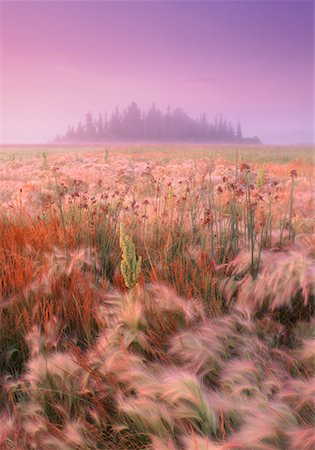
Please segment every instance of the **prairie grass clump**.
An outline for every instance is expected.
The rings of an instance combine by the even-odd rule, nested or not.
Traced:
[[[230,264],[231,274],[223,283],[223,289],[227,298],[231,301],[234,297],[240,306],[249,307],[256,311],[267,309],[273,312],[277,310],[282,314],[283,320],[291,321],[296,321],[302,318],[307,318],[312,316],[314,312],[315,278],[315,266],[311,248],[299,247],[297,246],[282,252],[263,251],[261,257],[261,266],[255,280],[247,273],[250,257],[246,251],[238,255],[234,261]]]

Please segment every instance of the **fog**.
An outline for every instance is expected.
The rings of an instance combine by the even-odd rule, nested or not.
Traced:
[[[141,109],[149,109],[153,103],[163,110],[181,108],[196,120],[204,112],[209,121],[213,121],[216,114],[221,114],[234,124],[241,122],[245,136],[258,136],[265,143],[285,143],[308,142],[312,141],[313,76],[313,2],[307,2],[95,2],[1,2],[2,41],[1,46],[1,143],[30,143],[51,142],[58,133],[64,133],[68,125],[77,124],[89,110],[93,115],[111,113],[118,107],[122,109],[135,100]]]

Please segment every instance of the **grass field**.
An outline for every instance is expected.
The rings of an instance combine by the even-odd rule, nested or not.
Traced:
[[[234,162],[236,157],[247,162],[264,162],[287,163],[300,160],[314,164],[314,149],[309,145],[292,146],[282,145],[259,145],[255,146],[251,145],[217,144],[164,144],[140,143],[136,144],[112,143],[105,144],[77,146],[47,145],[25,146],[7,145],[0,145],[0,157],[3,162],[8,159],[17,160],[36,157],[40,158],[43,154],[52,155],[67,153],[83,154],[90,153],[101,153],[108,150],[112,156],[119,154],[124,156],[129,155],[135,158],[144,159],[180,159],[196,159],[205,158],[216,159],[222,157],[227,160]]]
[[[231,449],[266,450],[310,450],[314,448],[314,320],[315,269],[314,210],[314,164],[312,148],[304,147],[174,145],[121,145],[94,147],[9,147],[0,149],[0,449],[77,450],[94,449],[215,450]]]

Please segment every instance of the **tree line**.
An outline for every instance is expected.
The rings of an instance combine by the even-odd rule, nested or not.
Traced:
[[[240,122],[235,125],[223,118],[223,115],[216,116],[213,122],[208,122],[207,118],[205,114],[201,114],[198,119],[194,119],[178,107],[173,111],[168,107],[165,113],[163,112],[153,104],[148,111],[142,111],[136,103],[132,102],[121,112],[117,107],[110,116],[99,113],[98,117],[94,118],[91,112],[86,114],[85,121],[81,121],[75,126],[69,126],[65,134],[61,136],[58,135],[55,140],[58,142],[100,142],[108,140],[133,141],[177,141],[232,142],[254,141],[259,144],[259,138],[244,138]]]

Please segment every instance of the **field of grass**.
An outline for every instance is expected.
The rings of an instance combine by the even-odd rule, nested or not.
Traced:
[[[146,449],[159,450],[311,450],[315,447],[314,424],[314,331],[315,257],[313,186],[315,177],[312,149],[262,146],[252,147],[172,145],[135,146],[113,145],[94,148],[1,148],[0,156],[0,448],[26,450]]]

